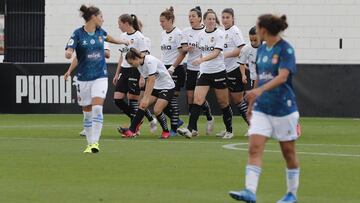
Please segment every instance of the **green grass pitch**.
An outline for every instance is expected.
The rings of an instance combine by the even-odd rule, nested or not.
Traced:
[[[100,154],[82,154],[87,141],[77,133],[82,129],[82,115],[0,115],[0,202],[106,202],[139,203],[223,203],[237,202],[228,197],[228,191],[242,189],[244,185],[244,171],[247,158],[246,145],[232,145],[237,150],[225,149],[224,145],[248,142],[244,135],[246,128],[244,122],[238,117],[234,118],[234,131],[237,136],[230,140],[222,140],[213,136],[204,136],[205,120],[203,116],[199,121],[200,137],[189,140],[182,137],[177,137],[166,140],[157,139],[159,135],[150,135],[148,128],[148,122],[144,122],[140,137],[129,140],[121,139],[115,128],[120,124],[127,126],[127,118],[117,115],[105,115],[104,127],[100,144],[101,150]],[[301,118],[303,133],[297,144],[301,165],[301,177],[299,193],[299,203],[360,203],[360,120],[352,119]],[[273,141],[269,141],[265,153],[263,170],[257,195],[259,203],[274,203],[286,192],[284,163],[277,144]],[[216,117],[215,133],[221,131],[223,127],[221,117]],[[186,116],[181,117],[187,121]]]

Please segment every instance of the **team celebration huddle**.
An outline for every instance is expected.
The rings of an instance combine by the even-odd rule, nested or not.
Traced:
[[[100,9],[96,7],[82,5],[79,10],[86,24],[75,30],[65,48],[65,58],[73,60],[65,76],[65,80],[76,68],[78,103],[83,109],[83,125],[87,143],[84,153],[99,153],[99,141],[103,125],[103,105],[108,89],[108,77],[112,77],[112,82],[115,87],[113,98],[115,104],[129,119],[129,126],[116,129],[124,139],[140,136],[140,129],[144,127],[144,122],[148,121],[150,133],[156,133],[158,125],[162,127],[161,140],[180,135],[189,138],[205,135],[215,135],[223,139],[230,139],[234,137],[233,126],[233,112],[232,107],[236,107],[246,124],[249,146],[248,161],[246,168],[245,190],[232,191],[228,194],[236,200],[252,203],[256,202],[256,192],[261,171],[264,148],[268,139],[272,138],[278,141],[286,164],[287,192],[277,203],[297,202],[297,191],[299,184],[300,169],[294,144],[300,133],[298,122],[299,118],[295,95],[292,84],[292,79],[296,72],[295,52],[292,46],[282,38],[282,33],[288,26],[285,15],[281,16],[266,14],[259,16],[255,25],[247,30],[250,43],[246,44],[243,34],[235,24],[235,14],[233,8],[224,8],[219,16],[213,9],[207,9],[204,13],[200,7],[194,7],[188,11],[189,27],[180,30],[176,25],[173,6],[159,13],[159,22],[163,32],[158,34],[162,41],[158,46],[163,54],[159,58],[151,55],[151,40],[142,33],[142,24],[135,14],[121,14],[118,19],[118,25],[122,33],[119,38],[109,34],[101,28],[104,21]],[[214,132],[215,120],[206,97],[210,89],[214,89],[217,105],[221,108],[224,131]],[[120,45],[119,60],[115,75],[108,75],[105,59],[110,56],[107,42]],[[187,125],[180,117],[179,96],[182,88],[186,88],[189,117]],[[204,131],[198,128],[199,115],[204,115],[207,121]]]

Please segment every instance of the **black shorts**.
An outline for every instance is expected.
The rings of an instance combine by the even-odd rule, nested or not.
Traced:
[[[190,70],[186,70],[186,90],[194,90],[196,86],[196,83],[199,75],[199,71]]]
[[[226,89],[227,87],[227,83],[226,72],[225,70],[220,72],[214,73],[203,73],[199,75],[196,86],[210,86],[210,88],[221,89]]]
[[[175,91],[180,91],[183,86],[184,88],[185,83],[186,73],[185,74],[185,69],[183,65],[178,65],[180,66],[176,67],[174,72],[171,76],[175,84]],[[170,65],[166,65],[166,68],[168,69],[172,66]]]
[[[247,77],[247,82],[245,85],[242,81],[242,75],[240,69],[241,68],[237,68],[232,71],[227,73],[227,81],[228,87],[230,92],[241,92],[246,91],[251,89],[251,85],[252,83],[250,77],[250,71],[246,69],[245,73]]]
[[[151,95],[160,99],[163,99],[169,102],[170,102],[174,94],[174,89],[163,89],[161,90],[157,89],[153,89],[152,93]]]
[[[121,92],[125,94],[128,93],[135,95],[140,95],[140,89],[139,84],[140,74],[137,68],[122,68],[121,71],[121,75],[117,83],[115,88],[115,92]]]

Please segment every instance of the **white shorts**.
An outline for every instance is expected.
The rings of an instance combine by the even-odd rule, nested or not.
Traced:
[[[77,81],[77,86],[76,84],[77,90],[77,96],[78,104],[81,106],[88,106],[92,104],[92,98],[99,97],[105,99],[106,97],[108,86],[108,79],[106,78],[101,78],[91,81]]]
[[[296,140],[299,136],[298,126],[299,118],[299,113],[297,111],[285,116],[279,117],[269,115],[256,111],[252,111],[252,116],[250,122],[250,126],[248,132],[250,136],[254,134],[264,136],[269,138],[271,137],[279,141],[289,141]]]

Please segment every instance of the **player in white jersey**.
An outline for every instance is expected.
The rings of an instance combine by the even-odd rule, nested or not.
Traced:
[[[224,53],[225,63],[227,75],[227,81],[230,94],[230,98],[231,102],[237,106],[242,116],[247,123],[246,114],[246,109],[243,109],[242,106],[243,96],[245,88],[241,81],[241,75],[240,68],[238,63],[238,57],[242,48],[245,44],[242,33],[239,29],[235,24],[234,10],[231,8],[225,8],[222,12],[222,23],[225,29],[225,44]],[[225,131],[223,131],[217,135],[229,140],[232,137],[224,137]]]
[[[173,7],[168,8],[160,14],[160,24],[164,31],[161,34],[161,41],[162,61],[165,65],[172,77],[175,83],[175,93],[173,98],[168,107],[164,111],[166,115],[168,115],[171,121],[171,135],[175,137],[177,129],[184,122],[179,119],[179,109],[177,97],[178,97],[180,89],[184,86],[185,82],[185,70],[182,62],[185,57],[186,53],[182,50],[182,46],[181,42],[183,37],[180,29],[174,26],[175,16]]]
[[[139,108],[129,128],[123,128],[122,131],[123,136],[126,137],[131,138],[135,136],[135,133],[138,129],[144,116],[146,110],[151,104],[155,103],[154,112],[162,127],[163,131],[160,138],[162,139],[166,139],[170,137],[170,133],[168,129],[165,116],[163,111],[170,101],[174,93],[174,89],[175,85],[168,71],[164,65],[160,60],[155,57],[150,55],[146,55],[133,48],[126,54],[126,59],[134,68],[137,67],[141,74],[146,80],[146,86],[143,98],[141,99]]]
[[[201,106],[205,101],[206,96],[210,88],[214,88],[217,100],[223,112],[223,120],[226,127],[226,136],[233,136],[227,134],[232,134],[232,111],[229,102],[229,95],[226,78],[226,68],[225,68],[223,52],[225,41],[225,36],[224,32],[217,28],[217,24],[219,24],[216,14],[213,10],[209,9],[204,15],[204,23],[206,27],[199,37],[199,47],[202,53],[201,56],[192,62],[193,65],[200,65],[200,75],[197,81],[194,94],[194,104],[191,111],[188,127],[184,128],[178,129],[179,134],[186,136],[188,139],[199,134],[195,129],[198,118],[201,111]]]
[[[148,52],[144,37],[140,31],[136,15],[122,14],[118,20],[119,27],[123,33],[121,35],[122,39],[130,41],[130,45],[120,48],[121,54],[115,75],[113,81],[115,88],[114,97],[114,101],[118,108],[124,112],[130,119],[131,122],[137,111],[140,92],[140,88],[139,83],[141,79],[139,71],[136,69],[130,68],[132,67],[127,61],[123,59],[123,54],[126,54],[129,48],[133,47],[143,52]],[[156,129],[156,119],[153,118],[149,110],[146,110],[146,116],[150,123],[150,129],[153,133]],[[128,103],[124,100],[126,95],[128,99]]]
[[[200,67],[192,64],[192,62],[201,56],[201,51],[198,46],[199,35],[205,28],[205,26],[201,24],[202,20],[202,15],[200,7],[195,7],[190,10],[189,15],[189,19],[190,27],[183,29],[183,40],[182,44],[183,50],[187,52],[186,80],[187,99],[188,105],[188,110],[190,114],[193,104],[194,96],[194,92],[199,72]],[[206,132],[208,135],[212,133],[214,126],[214,119],[211,113],[211,109],[209,103],[205,100],[204,104],[201,106],[204,113],[207,119]],[[197,125],[194,130],[198,131]]]
[[[247,85],[248,85],[249,77],[244,73],[249,72],[250,78],[250,84],[249,84],[251,89],[255,86],[257,78],[256,67],[256,62],[257,50],[260,45],[261,45],[261,41],[259,37],[256,33],[256,25],[249,30],[249,37],[250,43],[245,45],[242,49],[241,51],[239,60],[240,68],[242,75],[242,82]]]

